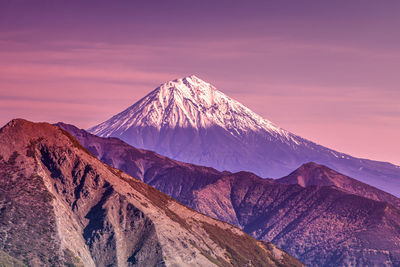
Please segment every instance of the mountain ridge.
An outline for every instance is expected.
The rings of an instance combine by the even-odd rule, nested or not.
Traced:
[[[55,125],[71,133],[84,146],[93,153],[97,157],[108,164],[124,170],[128,173],[131,173],[146,183],[152,184],[154,181],[148,177],[159,174],[153,169],[157,168],[186,168],[192,170],[197,170],[192,175],[199,178],[200,181],[204,180],[208,183],[215,182],[222,176],[226,176],[244,173],[262,179],[254,173],[244,171],[240,171],[235,173],[227,171],[221,172],[213,168],[174,160],[153,151],[138,148],[134,147],[119,139],[114,137],[103,138],[92,134],[83,129],[80,129],[73,125],[60,122]],[[277,179],[261,178],[266,181],[287,184],[295,184],[304,188],[312,186],[322,186],[335,187],[346,192],[379,201],[387,202],[395,206],[400,206],[400,200],[395,196],[358,180],[340,173],[323,165],[312,162],[309,162],[302,165],[287,175]],[[142,157],[157,163],[155,168],[145,164],[138,168],[133,168],[133,165],[138,164],[134,161],[142,159]],[[213,178],[204,178],[198,173],[206,173]],[[306,179],[299,181],[299,175]],[[127,156],[126,163],[121,159]],[[315,177],[319,178],[318,182],[314,182]],[[120,152],[113,154],[112,150]],[[132,153],[125,153],[126,150],[130,152],[137,151]],[[359,188],[364,186],[364,190]]]
[[[316,186],[333,186],[353,194],[369,198],[375,200],[388,202],[396,206],[400,207],[400,199],[388,193],[352,178],[339,173],[327,167],[313,162],[304,164],[288,175],[284,177],[275,180],[275,181],[288,184],[297,184],[303,187]]]

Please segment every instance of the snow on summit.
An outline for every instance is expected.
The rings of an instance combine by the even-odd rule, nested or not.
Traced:
[[[133,126],[140,127],[152,126],[159,129],[165,127],[173,128],[177,126],[182,127],[191,127],[196,129],[205,128],[217,125],[227,130],[234,135],[246,132],[250,130],[255,131],[260,131],[264,130],[274,135],[279,135],[285,138],[290,138],[289,133],[275,126],[269,121],[262,118],[243,105],[229,97],[217,89],[212,85],[202,80],[194,75],[164,83],[135,104],[101,124],[90,129],[94,134],[104,136],[110,136],[116,131],[123,131],[128,129]]]

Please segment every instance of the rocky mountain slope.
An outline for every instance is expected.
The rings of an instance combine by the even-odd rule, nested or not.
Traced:
[[[46,123],[33,123],[19,119],[10,122],[0,130],[0,251],[6,260],[22,262],[30,266],[303,266],[298,261],[272,244],[255,240],[233,226],[198,213],[186,207],[146,184],[130,176],[99,161],[73,137],[64,130]]]
[[[214,169],[175,161],[154,152],[135,148],[116,138],[100,138],[70,125],[59,123],[58,125],[71,133],[87,148],[100,159],[137,177],[185,204],[203,213],[238,226],[251,235],[261,240],[272,241],[310,266],[400,266],[400,220],[399,199],[387,193],[336,172],[324,166],[313,163],[306,164],[288,176],[277,180],[263,179],[251,173],[245,172],[234,173],[218,171]]]
[[[117,137],[136,147],[152,150],[174,159],[206,166],[210,166],[219,170],[240,171],[244,170],[253,172],[263,177],[277,178],[288,174],[301,165],[310,161],[325,165],[335,170],[398,196],[400,195],[400,167],[387,163],[355,158],[345,154],[323,147],[280,128],[216,89],[217,88],[193,75],[184,78],[166,82],[130,107],[106,121],[89,129],[90,132],[103,137]]]

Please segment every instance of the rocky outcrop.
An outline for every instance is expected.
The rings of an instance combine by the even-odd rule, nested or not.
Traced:
[[[257,241],[233,226],[198,213],[184,206],[150,186],[130,176],[99,161],[73,137],[64,130],[46,123],[36,124],[21,119],[12,121],[0,130],[0,249],[12,257],[30,266],[246,266],[303,266],[298,261],[273,245]]]
[[[397,198],[387,193],[336,172],[324,166],[311,163],[305,165],[288,176],[277,181],[270,179],[263,179],[249,172],[230,173],[226,172],[219,172],[214,169],[174,161],[153,152],[134,148],[115,138],[101,138],[69,125],[60,124],[58,125],[71,132],[85,146],[100,159],[137,177],[185,204],[203,213],[238,226],[257,239],[274,242],[310,266],[398,266],[400,262],[400,213]]]

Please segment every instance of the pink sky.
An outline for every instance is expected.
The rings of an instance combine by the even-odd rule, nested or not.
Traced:
[[[238,100],[259,114],[285,129],[328,147],[356,156],[400,164],[400,88],[400,36],[398,32],[400,25],[400,3],[395,1],[380,2],[366,1],[338,1],[332,2],[307,1],[307,5],[296,2],[256,1],[251,3],[228,1],[194,3],[190,1],[150,1],[145,4],[134,1],[1,1],[0,9],[0,124],[4,124],[13,118],[20,117],[35,121],[66,122],[85,128],[96,124],[121,111],[167,80],[194,74],[211,83],[225,93]]]

